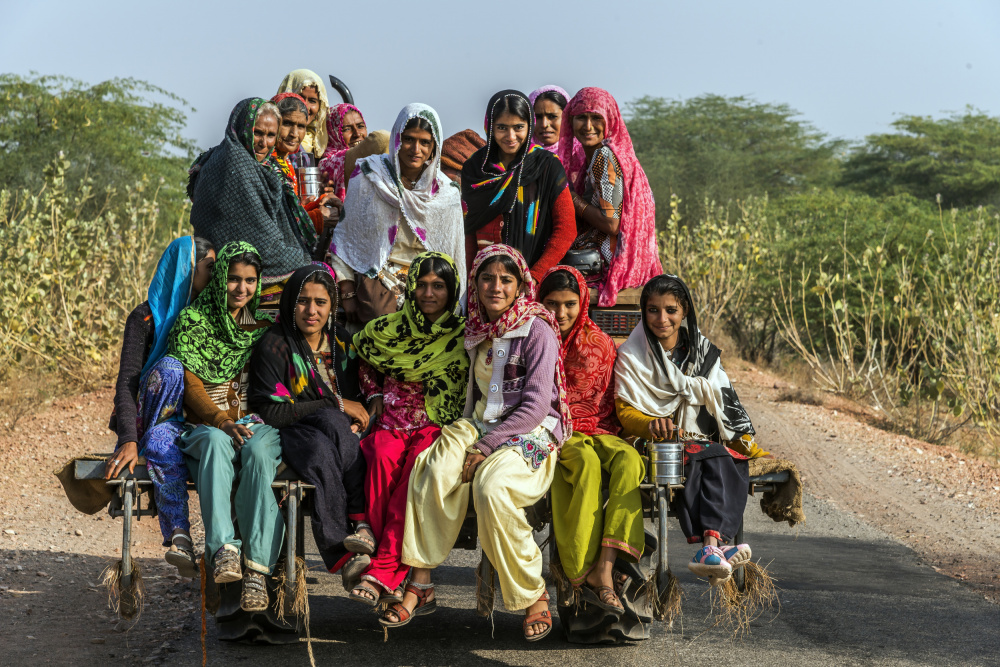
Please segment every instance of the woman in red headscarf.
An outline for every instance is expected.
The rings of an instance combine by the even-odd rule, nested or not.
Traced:
[[[319,165],[321,171],[339,199],[344,200],[346,196],[346,185],[359,159],[370,156],[387,152],[389,136],[384,130],[369,133],[361,111],[356,106],[349,104],[338,104],[331,108],[326,121],[327,125],[328,144]]]
[[[580,90],[567,105],[563,113],[558,154],[566,169],[571,185],[579,235],[571,248],[598,250],[602,260],[602,274],[591,279],[599,291],[599,307],[615,306],[618,292],[623,289],[643,286],[648,280],[662,272],[656,239],[655,208],[652,192],[645,174],[636,157],[631,140],[617,104],[608,92],[600,88],[588,87]]]

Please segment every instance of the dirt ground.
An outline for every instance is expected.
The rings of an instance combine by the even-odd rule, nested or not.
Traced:
[[[0,433],[0,641],[4,647],[1,664],[94,664],[111,659],[118,664],[198,663],[199,657],[177,640],[199,631],[199,595],[197,582],[180,578],[163,561],[157,520],[143,519],[135,525],[133,555],[140,560],[148,601],[138,620],[122,622],[108,609],[106,593],[100,585],[101,571],[121,555],[121,523],[103,512],[88,517],[71,508],[52,472],[77,454],[110,451],[114,441],[106,427],[113,393],[109,387],[84,395],[62,399]],[[816,407],[777,400],[787,393],[787,382],[739,361],[727,368],[757,428],[760,443],[778,456],[797,462],[807,491],[911,547],[933,569],[959,580],[996,604],[1000,600],[1000,475],[995,467],[951,450],[873,428],[870,413],[836,399]],[[194,532],[197,541],[201,532],[195,520]]]

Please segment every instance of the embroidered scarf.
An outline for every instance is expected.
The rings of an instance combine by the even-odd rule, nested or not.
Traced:
[[[465,234],[473,234],[499,216],[504,217],[500,235],[503,243],[517,249],[531,265],[538,261],[553,230],[552,207],[566,185],[566,174],[560,161],[551,153],[531,140],[535,120],[532,108],[524,94],[515,90],[504,90],[495,94],[489,101],[484,121],[487,143],[464,162],[461,179],[463,207],[465,214]],[[492,129],[500,104],[508,97],[520,97],[529,107],[528,138],[511,164],[505,167],[499,164],[500,149],[493,137]]]
[[[364,120],[360,110],[356,106],[348,104],[339,104],[331,108],[327,121],[327,127],[328,141],[326,150],[319,164],[321,171],[332,183],[337,197],[344,201],[346,194],[344,171],[347,153],[349,148],[343,135],[343,118],[347,113],[356,112]]]
[[[286,75],[279,86],[277,93],[294,93],[301,94],[304,88],[315,87],[320,101],[320,107],[313,121],[308,124],[306,134],[302,141],[301,149],[319,159],[324,153],[328,142],[326,122],[329,108],[329,104],[325,85],[322,78],[313,71],[306,69],[297,69]]]
[[[253,345],[263,336],[265,329],[245,331],[230,314],[227,304],[227,279],[230,262],[234,257],[247,252],[258,254],[253,246],[245,242],[234,242],[224,246],[219,253],[209,282],[192,304],[181,311],[170,331],[167,354],[179,360],[185,368],[206,383],[219,383],[231,381],[243,369],[250,357]],[[258,320],[274,321],[270,315],[256,311],[260,298],[262,282],[258,280],[254,295],[244,307]]]
[[[463,346],[465,318],[454,313],[454,306],[459,300],[459,271],[452,259],[443,253],[427,252],[419,255],[414,259],[407,276],[406,299],[401,311],[380,317],[367,324],[364,329],[354,336],[354,344],[359,356],[366,361],[376,370],[402,382],[417,382],[422,383],[425,409],[430,420],[444,427],[462,416],[469,368],[469,358]],[[435,258],[444,259],[455,272],[455,287],[449,299],[449,307],[439,320],[430,323],[416,304],[417,281],[422,264]]]

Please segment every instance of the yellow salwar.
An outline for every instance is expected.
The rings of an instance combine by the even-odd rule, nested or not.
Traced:
[[[610,546],[620,551],[619,557],[628,562],[637,562],[641,556],[645,541],[639,485],[644,477],[644,463],[635,448],[616,436],[601,434],[592,436],[577,431],[563,444],[551,489],[553,513],[553,528],[563,570],[574,586],[581,585],[599,558],[602,546]],[[610,475],[608,505],[603,509],[602,471]]]
[[[456,541],[466,515],[471,490],[477,516],[479,538],[483,551],[497,571],[505,607],[510,611],[523,610],[537,601],[546,588],[542,573],[542,554],[534,539],[523,508],[533,505],[543,497],[551,484],[557,463],[555,454],[548,456],[538,469],[533,469],[517,448],[505,447],[493,453],[480,465],[471,484],[461,482],[462,469],[469,449],[479,440],[479,433],[473,421],[461,419],[444,428],[436,441],[417,457],[409,482],[402,559],[404,564],[421,568],[435,568],[445,560]]]

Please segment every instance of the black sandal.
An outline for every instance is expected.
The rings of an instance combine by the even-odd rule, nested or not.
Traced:
[[[350,591],[348,597],[353,600],[360,602],[370,607],[376,606],[380,601],[380,593],[370,582],[362,581]]]
[[[619,616],[623,614],[625,610],[620,600],[613,587],[605,586],[599,586],[595,587],[585,581],[581,586],[581,593],[584,601],[606,611]],[[618,605],[613,604],[612,600],[618,602]]]

